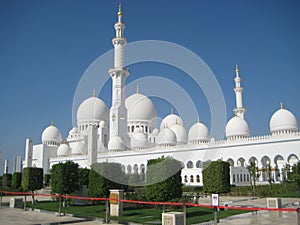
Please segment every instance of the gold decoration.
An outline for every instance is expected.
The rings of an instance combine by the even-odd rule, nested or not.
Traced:
[[[114,204],[114,205],[118,204],[118,194],[116,193],[110,193],[110,197],[109,195],[110,200],[110,204]]]

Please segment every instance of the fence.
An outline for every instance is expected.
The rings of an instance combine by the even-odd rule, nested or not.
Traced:
[[[182,207],[184,212],[186,212],[186,207],[198,207],[214,209],[225,210],[231,210],[254,211],[254,212],[261,211],[266,211],[289,212],[293,212],[297,213],[298,224],[300,225],[300,208],[275,208],[257,207],[253,207],[231,206],[214,206],[207,204],[200,204],[185,202],[152,202],[148,201],[130,200],[123,200],[111,198],[84,197],[78,196],[61,195],[47,194],[43,194],[27,192],[17,192],[1,191],[0,189],[0,207],[2,204],[2,199],[3,195],[25,196],[25,208],[26,206],[26,196],[44,196],[52,198],[67,199],[73,199],[91,201],[97,202],[98,201],[105,202],[106,208],[108,205],[108,201],[119,201],[125,203],[143,205],[156,205],[162,206],[164,212],[166,206]],[[106,214],[108,213],[107,207]],[[106,219],[107,221],[107,214]]]

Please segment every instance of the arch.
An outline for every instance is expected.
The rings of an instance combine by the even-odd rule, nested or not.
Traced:
[[[146,165],[142,164],[140,166],[140,170],[143,174],[145,171],[145,166]]]
[[[192,161],[188,161],[187,164],[187,168],[193,168],[194,166]]]
[[[245,167],[245,159],[241,157],[237,160],[237,166],[241,167]]]
[[[283,156],[279,155],[276,155],[274,158],[274,162],[277,167],[278,165],[279,164],[283,164],[284,163],[284,159]]]
[[[199,159],[196,163],[196,168],[202,168],[203,164],[204,163],[200,160]]]
[[[134,164],[133,168],[133,172],[136,174],[138,174],[138,165],[136,164]]]
[[[266,168],[269,163],[270,165],[271,161],[269,157],[265,155],[265,156],[262,157],[261,162],[263,168]]]
[[[254,162],[257,166],[258,162],[258,161],[256,157],[252,156],[249,160],[249,164],[252,162]]]
[[[298,158],[295,154],[290,154],[288,157],[288,163],[293,166],[293,165],[297,163],[299,159]]]
[[[184,169],[185,167],[185,166],[184,162],[180,161],[181,165],[181,168]]]
[[[130,174],[131,174],[132,169],[131,165],[128,165],[127,168],[127,173]]]
[[[196,178],[196,182],[199,183],[200,183],[200,175],[197,175]]]
[[[121,167],[122,172],[125,173],[125,166],[123,164]]]
[[[230,159],[227,159],[227,162],[231,165],[229,166],[234,167],[234,160],[232,158],[228,158]]]

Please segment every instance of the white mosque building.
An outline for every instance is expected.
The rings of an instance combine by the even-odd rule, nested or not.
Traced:
[[[282,106],[273,114],[270,120],[270,133],[262,136],[251,137],[247,122],[244,117],[246,110],[243,104],[242,97],[243,90],[238,68],[236,66],[235,87],[236,102],[235,115],[228,122],[226,126],[226,140],[214,140],[210,135],[210,130],[198,120],[187,132],[184,126],[183,119],[173,113],[165,117],[157,129],[156,124],[156,109],[151,99],[138,92],[125,99],[125,81],[129,74],[129,70],[124,67],[124,48],[127,42],[124,33],[125,26],[122,20],[122,13],[120,8],[118,14],[118,21],[114,26],[117,35],[112,40],[114,47],[114,67],[108,71],[112,80],[112,105],[109,110],[105,103],[96,96],[90,97],[82,102],[77,111],[77,126],[70,130],[68,137],[63,138],[58,128],[53,123],[42,132],[41,144],[33,144],[32,139],[26,139],[24,167],[40,167],[44,169],[44,174],[49,173],[52,166],[60,162],[71,160],[83,167],[89,168],[91,164],[98,162],[119,162],[126,174],[145,174],[147,160],[170,156],[182,162],[182,182],[186,185],[202,185],[202,171],[203,163],[208,160],[212,161],[220,159],[230,162],[231,168],[231,183],[238,185],[249,185],[249,174],[246,167],[251,161],[255,161],[261,174],[258,178],[257,183],[266,183],[268,179],[265,169],[271,166],[273,179],[279,183],[283,178],[283,168],[288,164],[292,165],[300,159],[300,135],[298,128],[297,120],[293,114]]]

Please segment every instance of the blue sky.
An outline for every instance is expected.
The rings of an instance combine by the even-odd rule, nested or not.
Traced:
[[[235,64],[239,64],[244,90],[244,104],[248,110],[246,116],[250,129],[251,135],[269,134],[269,118],[279,107],[279,102],[283,101],[284,106],[295,114],[299,121],[300,115],[299,91],[300,35],[300,1],[263,1],[259,0],[247,1],[217,1],[213,0],[165,1],[125,0],[121,1],[123,8],[123,19],[126,25],[125,36],[129,42],[144,40],[162,40],[176,43],[189,49],[201,57],[214,73],[222,89],[226,103],[228,119],[233,116],[232,110],[235,106],[233,87]],[[1,107],[0,128],[0,147],[3,159],[10,159],[10,169],[15,155],[24,155],[25,138],[29,137],[39,144],[42,132],[53,120],[65,138],[72,127],[72,106],[74,94],[79,81],[90,64],[101,55],[112,48],[111,39],[114,35],[113,25],[116,20],[116,13],[119,1],[109,0],[98,1],[94,0],[54,0],[50,1],[32,0],[23,1],[11,0],[1,0],[0,5],[0,103]],[[154,75],[164,76],[178,83],[185,88],[197,103],[197,109],[201,120],[210,128],[211,120],[209,106],[205,97],[181,70],[157,63],[140,63],[129,67],[131,71],[128,83],[143,76]],[[158,116],[163,117],[170,112],[170,105],[154,100],[157,104]],[[99,96],[110,106],[110,82]],[[187,129],[198,118],[185,118]],[[106,73],[98,76],[110,76]],[[3,161],[0,170],[3,171]]]

